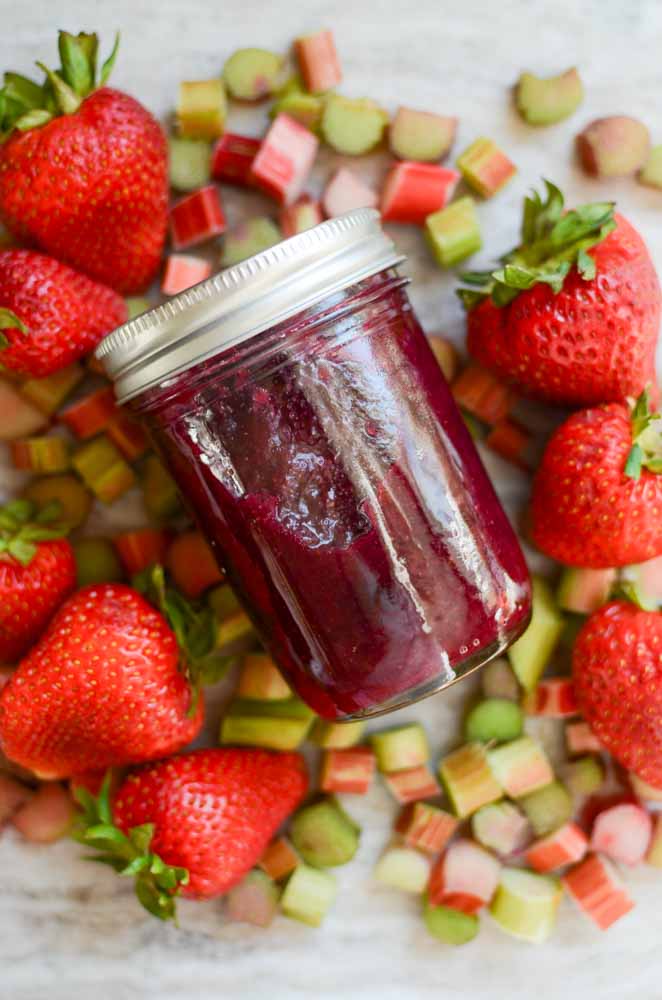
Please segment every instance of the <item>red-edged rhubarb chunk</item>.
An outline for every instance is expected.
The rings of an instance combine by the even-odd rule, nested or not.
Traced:
[[[255,184],[282,204],[289,204],[296,200],[302,192],[317,153],[319,142],[315,135],[302,125],[286,114],[280,113],[276,117],[263,140],[253,162],[251,175]]]
[[[178,536],[169,547],[166,558],[166,566],[179,589],[188,597],[193,599],[197,598],[209,588],[223,582],[224,575],[219,568],[208,542],[199,531],[189,531]]]
[[[377,193],[351,170],[342,166],[335,173],[326,186],[322,198],[322,204],[324,212],[327,217],[335,217],[359,208],[375,208],[378,203]]]
[[[262,870],[254,869],[248,873],[240,883],[232,888],[227,895],[227,912],[229,919],[235,922],[247,923],[260,927],[268,927],[276,915],[278,907],[279,890],[272,878]]]
[[[345,749],[329,749],[324,752],[321,771],[320,784],[322,791],[329,793],[366,794],[372,782],[376,767],[376,758],[373,750],[368,747],[356,747]]]
[[[542,747],[527,735],[488,751],[489,765],[498,783],[510,798],[520,798],[531,794],[553,783],[554,776],[550,763]]]
[[[73,800],[68,790],[59,783],[48,783],[41,786],[25,805],[20,808],[12,817],[12,823],[21,835],[30,842],[44,844],[51,843],[63,837],[70,829],[75,817],[76,811]]]
[[[646,810],[634,803],[621,803],[599,813],[594,822],[591,838],[591,847],[593,851],[602,853],[617,862],[631,866],[641,863],[645,857],[650,844],[652,833],[652,819]]]
[[[438,807],[425,802],[418,801],[408,806],[401,812],[395,827],[396,832],[400,834],[407,845],[430,854],[440,853],[457,830],[458,820],[449,813]]]
[[[279,219],[280,229],[285,239],[312,228],[323,221],[322,206],[308,195],[303,195],[293,204],[282,208]]]
[[[495,424],[485,439],[485,445],[502,458],[526,472],[532,471],[536,464],[536,443],[532,434],[515,421],[506,419]]]
[[[217,188],[213,185],[208,185],[179,200],[170,208],[170,224],[173,247],[177,250],[185,249],[203,242],[224,232],[226,228],[226,222]]]
[[[588,846],[588,839],[582,830],[574,823],[568,822],[552,833],[534,842],[528,849],[526,853],[526,861],[535,870],[540,873],[550,872],[563,866],[581,861],[587,852]]]
[[[168,536],[164,531],[150,528],[145,528],[134,531],[125,532],[116,536],[113,540],[114,547],[129,578],[155,564],[163,564],[168,544]]]
[[[106,427],[106,435],[128,461],[132,462],[143,456],[148,449],[149,443],[146,433],[141,424],[127,413],[124,409],[118,407],[113,418]]]
[[[474,363],[466,366],[452,384],[452,393],[457,404],[465,410],[485,423],[495,425],[505,420],[515,404],[517,398],[507,386],[500,382],[489,372]]]
[[[77,438],[84,440],[91,437],[105,429],[115,414],[117,409],[113,388],[109,385],[95,392],[60,412],[58,419],[68,427]]]
[[[306,89],[311,93],[322,93],[331,89],[338,85],[342,78],[342,72],[333,34],[330,30],[322,30],[314,34],[297,38],[295,42],[295,49],[301,73]]]
[[[562,878],[564,887],[583,913],[592,920],[600,929],[605,930],[628,913],[634,906],[626,887],[607,858],[593,853],[567,872]]]
[[[386,786],[398,803],[404,804],[427,798],[431,798],[439,795],[441,790],[439,784],[427,765],[422,765],[409,769],[383,775]]]
[[[210,262],[190,255],[178,254],[172,254],[167,257],[161,284],[161,291],[166,295],[172,296],[180,293],[198,283],[207,279],[212,274],[212,266]]]
[[[598,753],[602,751],[603,747],[587,723],[583,721],[566,724],[565,731],[565,736],[566,748],[569,755],[574,756],[586,753]]]
[[[11,777],[4,774],[0,774],[0,827],[2,827],[19,809],[29,802],[33,795],[33,791],[25,785]]]
[[[446,379],[450,383],[456,374],[459,361],[457,351],[454,345],[448,340],[439,334],[428,335],[428,343]]]
[[[501,189],[516,173],[516,167],[510,160],[496,145],[492,140],[485,138],[479,138],[467,148],[457,160],[458,167],[467,184],[485,198],[491,197]]]
[[[433,867],[428,885],[428,898],[433,905],[444,905],[468,914],[476,913],[491,901],[498,884],[502,865],[492,854],[468,839],[459,839],[450,845],[446,852]]]
[[[658,814],[655,820],[653,832],[648,852],[647,851],[646,862],[651,866],[662,869],[662,814]]]
[[[286,838],[280,836],[268,846],[259,863],[259,867],[263,870],[275,881],[279,881],[285,878],[293,872],[301,862],[299,856]]]
[[[213,178],[222,182],[247,187],[252,186],[251,173],[253,162],[261,144],[261,139],[225,132],[215,144],[212,155],[211,172]]]
[[[402,160],[436,163],[445,157],[453,143],[457,126],[457,118],[437,115],[429,112],[399,107],[389,129],[389,147],[394,156]]]
[[[560,719],[571,717],[578,714],[578,710],[573,683],[570,678],[547,678],[540,681],[534,690],[526,694],[523,700],[523,707],[525,714],[533,716],[543,716]]]
[[[455,170],[439,166],[409,161],[403,161],[393,166],[387,175],[381,195],[381,213],[384,221],[423,225],[427,216],[445,207],[451,200],[460,177],[459,173]]]

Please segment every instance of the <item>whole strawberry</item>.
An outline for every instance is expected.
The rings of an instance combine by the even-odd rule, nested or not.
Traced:
[[[173,892],[180,889],[183,895],[196,898],[210,898],[228,891],[258,862],[271,838],[306,794],[307,780],[303,759],[298,753],[274,753],[256,749],[226,748],[194,751],[140,768],[127,777],[115,795],[111,813],[107,782],[96,802],[85,790],[76,793],[86,812],[79,838],[117,859],[119,869],[137,874],[136,891],[141,904],[162,920],[174,916]],[[114,822],[124,836],[108,837],[108,825]]]
[[[135,590],[122,584],[101,584],[84,587],[62,605],[38,643],[30,651],[0,693],[0,747],[10,759],[45,778],[62,778],[108,767],[157,758],[182,748],[198,734],[202,721],[202,698],[193,707],[191,686],[180,668],[180,651],[174,634],[163,616]]]
[[[127,320],[126,302],[116,292],[49,256],[26,249],[0,250],[0,365],[16,374],[38,378],[48,375],[68,365],[91,351],[105,334]]]
[[[526,395],[553,403],[571,406],[586,406],[638,396],[648,384],[656,385],[654,363],[660,319],[661,297],[659,282],[646,246],[637,231],[620,215],[614,215],[612,203],[592,203],[565,213],[563,196],[555,186],[546,181],[547,195],[544,202],[536,192],[525,200],[521,245],[504,257],[500,269],[462,275],[466,283],[475,287],[458,292],[468,310],[468,349],[475,359]]]
[[[578,412],[565,421],[549,441],[534,480],[531,507],[531,534],[536,545],[549,556],[567,565],[596,568],[614,567],[643,562],[662,554],[662,421],[659,416],[650,414],[647,396],[644,392],[631,412],[626,405],[614,403]]]
[[[68,541],[60,536],[64,533],[53,525],[52,511],[46,508],[38,515],[33,504],[25,500],[15,500],[0,508],[0,663],[12,663],[19,659],[39,638],[55,611],[74,588],[76,580],[76,567],[72,548]]]
[[[662,788],[662,629],[662,612],[642,610],[629,602],[619,600],[610,602],[591,615],[577,637],[573,652],[573,680],[580,710],[600,741],[624,767],[655,787]]]
[[[6,73],[0,124],[6,141],[0,146],[0,219],[19,240],[32,244],[126,295],[144,289],[154,277],[160,263],[166,231],[168,186],[166,141],[159,123],[132,97],[104,86],[115,58],[118,44],[100,71],[100,89],[96,89],[97,35],[59,33],[60,70],[55,73],[38,64],[47,74],[42,86],[16,74]]]

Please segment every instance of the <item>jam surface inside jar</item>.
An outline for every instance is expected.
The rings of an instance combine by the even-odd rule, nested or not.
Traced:
[[[157,446],[257,628],[259,635],[297,692],[324,718],[348,719],[380,714],[437,691],[503,650],[525,629],[530,613],[529,577],[521,550],[410,305],[398,272],[390,269],[331,296],[319,304],[145,392],[130,405],[148,420]]]

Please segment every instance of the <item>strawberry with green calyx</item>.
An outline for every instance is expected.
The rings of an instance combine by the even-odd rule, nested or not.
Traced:
[[[534,480],[531,504],[531,536],[536,545],[546,554],[566,565],[597,569],[616,567],[644,562],[662,554],[662,417],[650,413],[648,394],[645,390],[632,409],[618,402],[576,412],[560,426],[549,441]]]
[[[149,284],[159,267],[167,228],[167,144],[161,126],[136,100],[105,85],[117,53],[118,40],[97,77],[97,35],[59,32],[60,69],[55,72],[38,63],[46,76],[41,84],[15,73],[6,73],[0,99],[0,217],[15,238],[35,246],[127,295],[141,290]]]
[[[482,272],[470,272],[462,276],[467,287],[457,291],[468,311],[468,348],[474,358],[524,394],[561,405],[586,406],[638,396],[648,384],[655,384],[654,362],[662,299],[657,275],[645,245],[636,230],[606,202],[585,205],[571,211],[564,211],[564,199],[559,189],[546,180],[546,198],[536,193],[525,199],[521,244],[502,258],[498,269]]]
[[[85,790],[77,789],[76,796],[86,810],[76,837],[83,842],[101,850],[100,860],[126,875],[135,875],[137,896],[145,908],[163,920],[174,916],[174,894],[195,898],[213,898],[231,889],[260,859],[277,830],[300,803],[308,789],[304,759],[297,753],[276,753],[255,749],[224,748],[192,751],[136,769],[125,778],[113,798],[111,811],[106,781],[97,802]]]
[[[15,500],[0,508],[0,662],[11,663],[20,658],[39,637],[60,604],[75,587],[76,579],[75,559],[71,545],[64,537],[66,530],[57,523],[59,504],[50,504],[37,513],[35,505],[27,500]]]

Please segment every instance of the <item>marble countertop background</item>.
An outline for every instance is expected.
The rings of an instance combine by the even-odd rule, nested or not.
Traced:
[[[516,241],[522,194],[544,174],[565,188],[570,200],[615,197],[642,231],[662,269],[662,195],[627,181],[602,186],[579,175],[573,162],[572,137],[590,118],[619,111],[641,116],[662,142],[660,38],[662,34],[662,4],[653,0],[508,0],[492,3],[421,0],[413,6],[391,0],[288,4],[281,0],[115,0],[113,6],[85,0],[0,2],[4,30],[0,45],[0,67],[27,72],[37,58],[54,61],[56,28],[99,30],[107,45],[115,28],[122,29],[122,47],[113,80],[164,117],[172,107],[178,80],[211,77],[233,49],[247,44],[283,49],[295,35],[328,25],[334,28],[345,72],[344,92],[374,97],[393,110],[399,103],[460,116],[459,149],[481,133],[497,138],[521,169],[507,191],[479,208],[486,238],[485,261]],[[661,999],[662,880],[649,869],[628,875],[638,908],[609,934],[600,934],[564,901],[555,937],[543,947],[530,947],[503,936],[488,921],[475,944],[453,951],[428,938],[417,916],[417,902],[371,884],[370,870],[388,837],[394,810],[384,790],[377,785],[365,799],[347,804],[365,830],[357,859],[339,872],[338,903],[322,929],[314,931],[280,917],[268,932],[224,922],[221,903],[181,903],[181,929],[161,926],[133,903],[130,886],[104,870],[79,860],[79,846],[66,842],[49,849],[30,848],[6,832],[0,841],[0,1000],[68,1000],[75,995],[105,1000],[215,1000],[219,998],[402,1000],[439,996],[454,1000]],[[548,75],[574,64],[580,66],[587,93],[586,102],[571,120],[545,131],[525,128],[510,108],[508,90],[524,67]],[[410,259],[413,300],[427,329],[462,337],[462,315],[453,295],[453,280],[430,265],[420,234],[403,226],[393,234]],[[464,687],[399,715],[423,720],[438,752],[458,738],[458,708],[467,694]],[[496,458],[487,461],[512,514],[524,495],[525,481]],[[246,212],[271,210],[258,195],[232,194],[225,205],[231,220]],[[133,521],[132,500],[112,508],[106,518],[119,525]],[[373,156],[355,165],[368,178],[383,173],[385,159]],[[338,157],[323,156],[312,184],[318,188]],[[256,114],[232,117],[230,126],[260,128]],[[12,479],[0,458],[0,493],[12,489]],[[215,725],[219,708],[212,706],[209,719]]]

